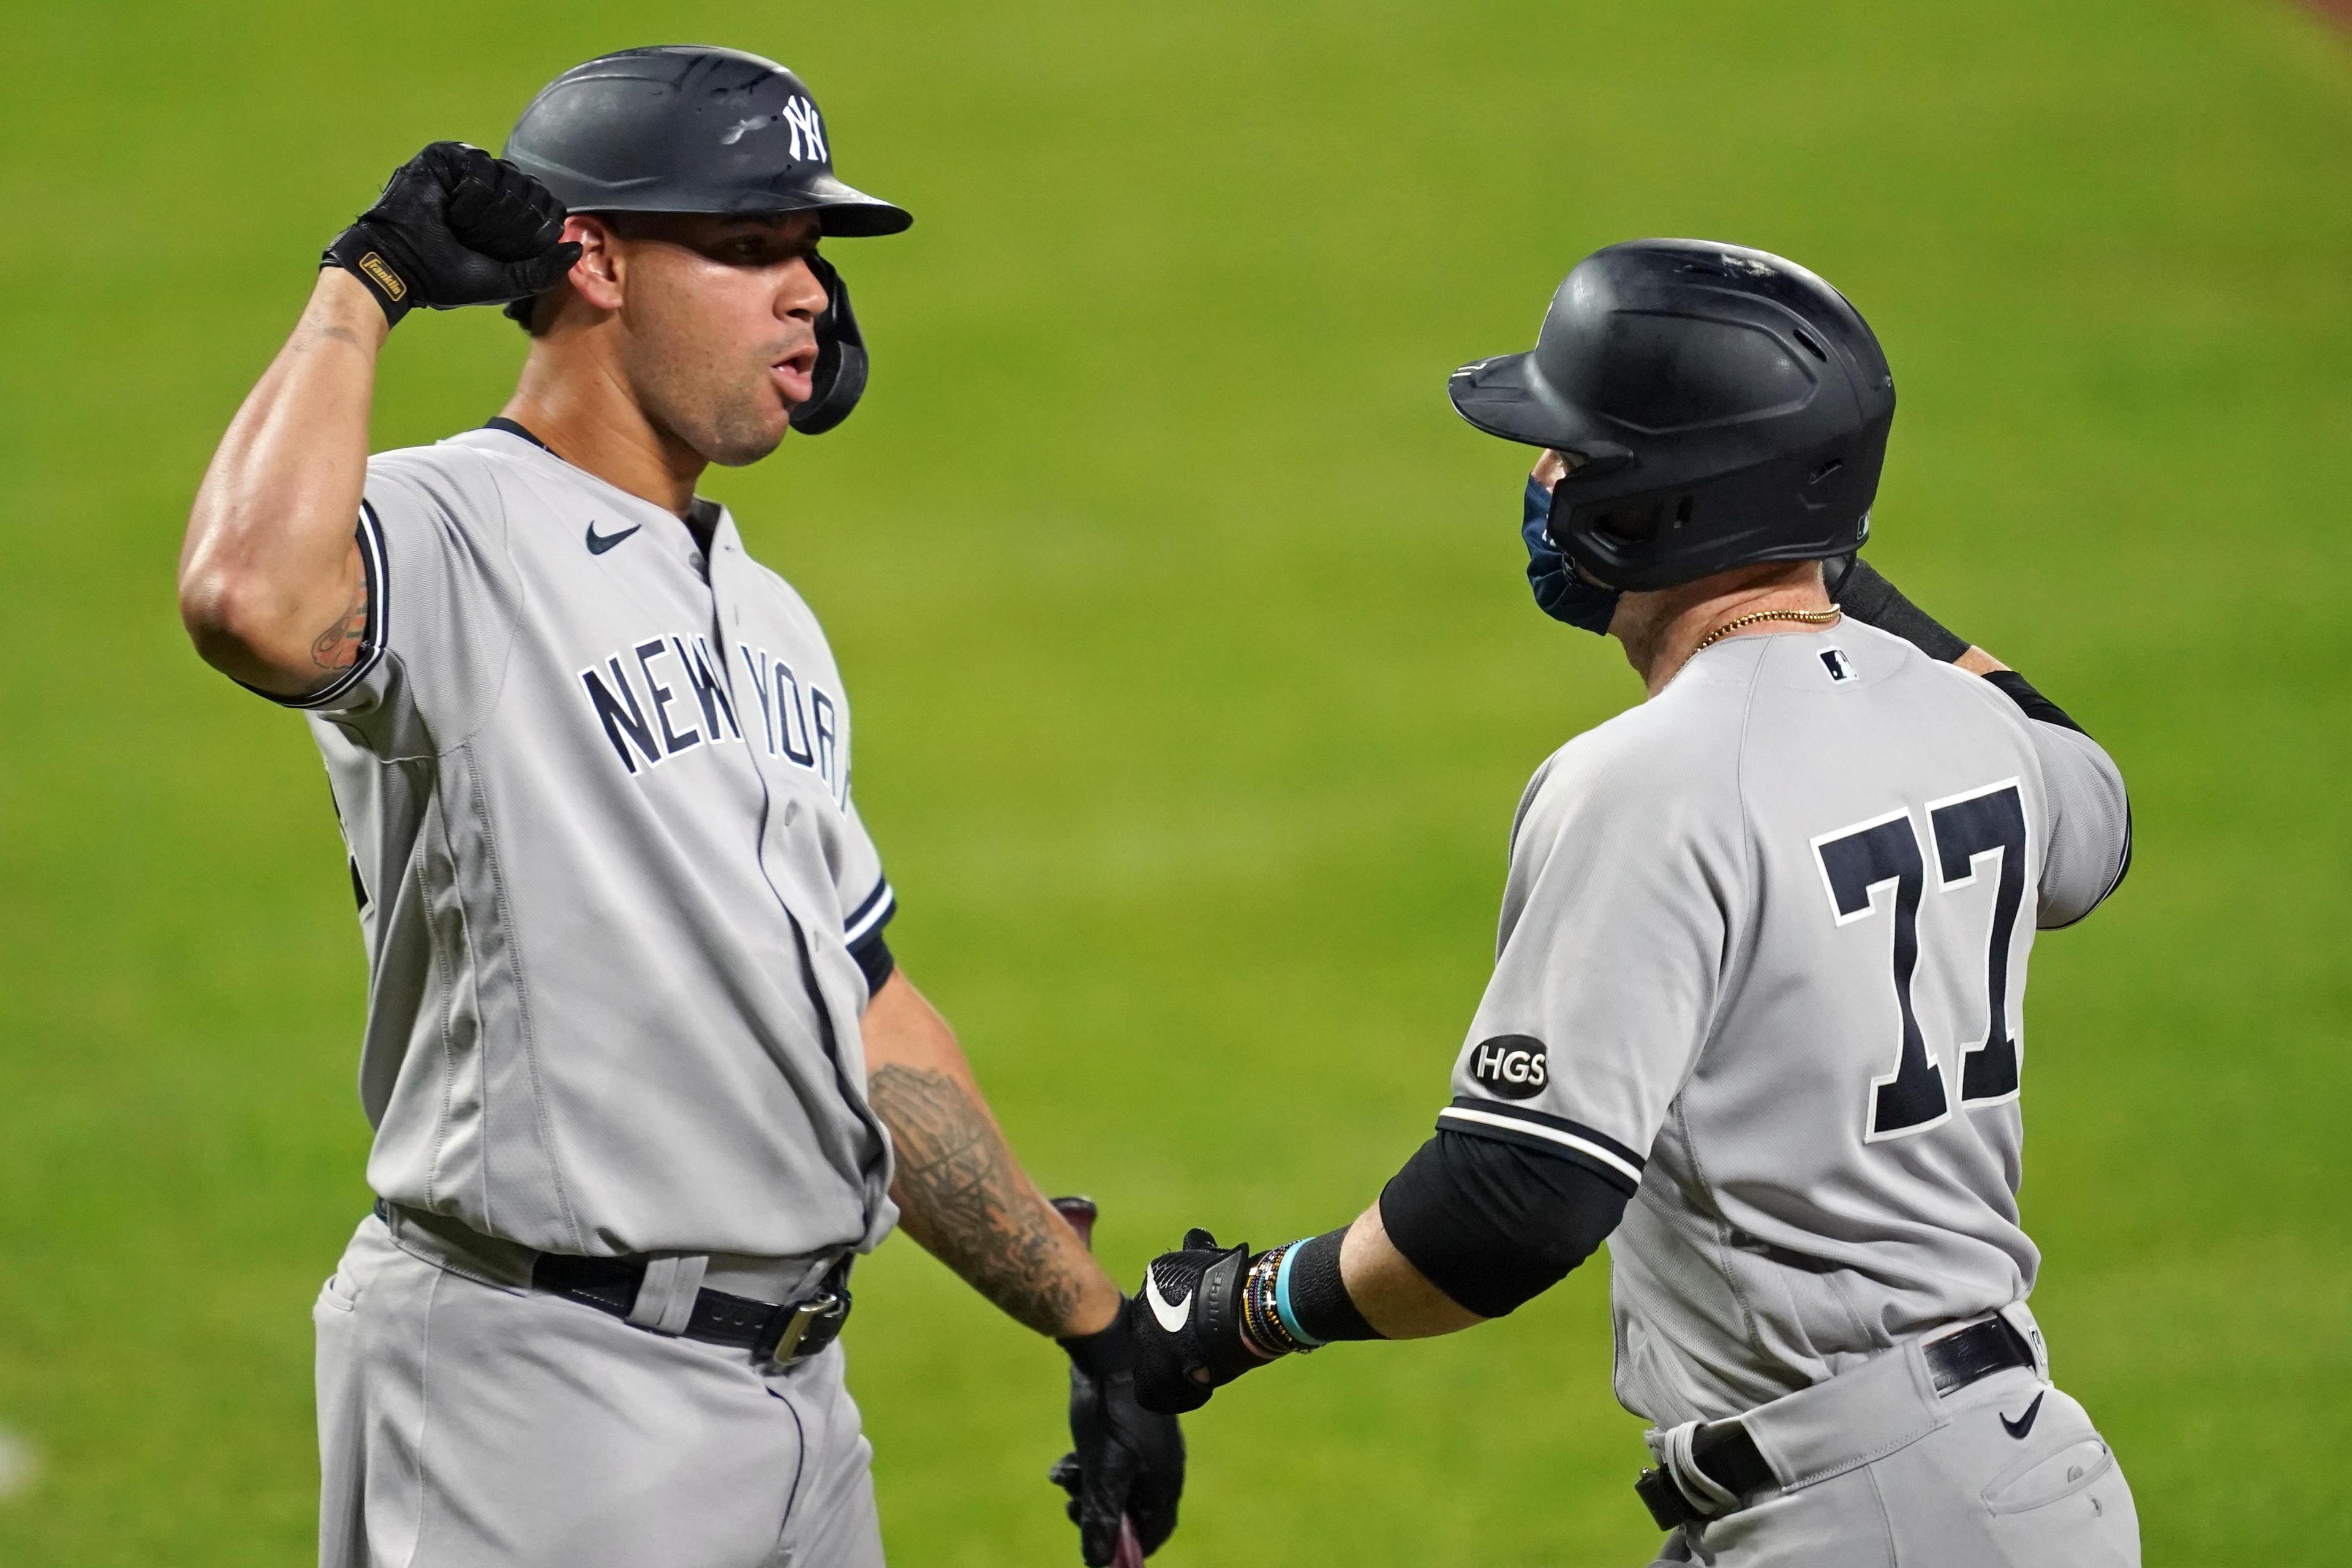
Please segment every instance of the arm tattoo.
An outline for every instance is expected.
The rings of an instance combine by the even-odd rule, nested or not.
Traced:
[[[354,597],[341,616],[315,639],[310,648],[314,665],[322,671],[342,671],[356,664],[368,626],[369,608],[367,589],[363,580]]]
[[[869,1082],[869,1103],[890,1129],[898,1156],[894,1193],[908,1233],[1009,1315],[1049,1337],[1064,1331],[1078,1300],[1078,1282],[1066,1270],[1055,1218],[1021,1173],[1002,1137],[962,1084],[946,1073],[893,1064],[875,1071]]]

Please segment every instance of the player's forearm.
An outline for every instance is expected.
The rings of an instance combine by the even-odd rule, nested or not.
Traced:
[[[364,627],[366,590],[352,537],[365,480],[371,402],[377,355],[388,330],[383,312],[352,275],[331,267],[322,272],[294,332],[242,405],[215,452],[193,508],[180,562],[180,600],[184,621],[203,657],[226,673],[268,690],[292,694],[313,689],[351,662]]]
[[[1488,1321],[1454,1302],[1427,1279],[1390,1240],[1377,1203],[1363,1212],[1349,1229],[1341,1247],[1340,1273],[1347,1293],[1367,1322],[1383,1338],[1400,1341],[1456,1332]]]
[[[870,1103],[891,1131],[898,1161],[892,1193],[907,1233],[1011,1317],[1041,1333],[1062,1339],[1099,1331],[1118,1313],[1119,1290],[1034,1186],[1012,1153],[950,1029],[900,973],[874,997],[863,1020]]]

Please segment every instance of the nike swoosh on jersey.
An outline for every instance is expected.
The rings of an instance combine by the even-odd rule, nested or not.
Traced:
[[[2004,1415],[2000,1416],[2001,1425],[2011,1437],[2021,1440],[2027,1436],[2034,1424],[2047,1391],[2043,1394],[2038,1394],[2023,1414],[2014,1421]]]
[[[600,537],[593,519],[586,527],[586,546],[592,554],[600,555],[618,545],[641,529],[643,525],[636,525],[614,534]]]
[[[1194,1293],[1188,1292],[1180,1301],[1171,1303],[1162,1293],[1155,1271],[1148,1268],[1146,1300],[1156,1321],[1163,1331],[1171,1334],[1181,1332],[1189,1321]]]

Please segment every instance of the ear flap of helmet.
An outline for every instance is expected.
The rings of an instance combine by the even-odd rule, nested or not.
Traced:
[[[867,356],[845,284],[836,269],[821,257],[812,254],[806,261],[827,292],[827,305],[816,319],[814,329],[819,353],[813,373],[811,397],[793,408],[789,416],[792,428],[805,436],[828,432],[849,416],[865,390],[868,371]]]

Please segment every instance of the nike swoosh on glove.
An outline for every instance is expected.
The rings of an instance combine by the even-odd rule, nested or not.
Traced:
[[[1206,1403],[1214,1389],[1267,1363],[1243,1342],[1241,1323],[1241,1285],[1251,1253],[1245,1245],[1223,1249],[1207,1230],[1188,1230],[1181,1248],[1159,1256],[1149,1267],[1143,1290],[1128,1302],[1127,1318],[1136,1349],[1135,1390],[1137,1401],[1147,1409],[1172,1414],[1193,1410]]]

